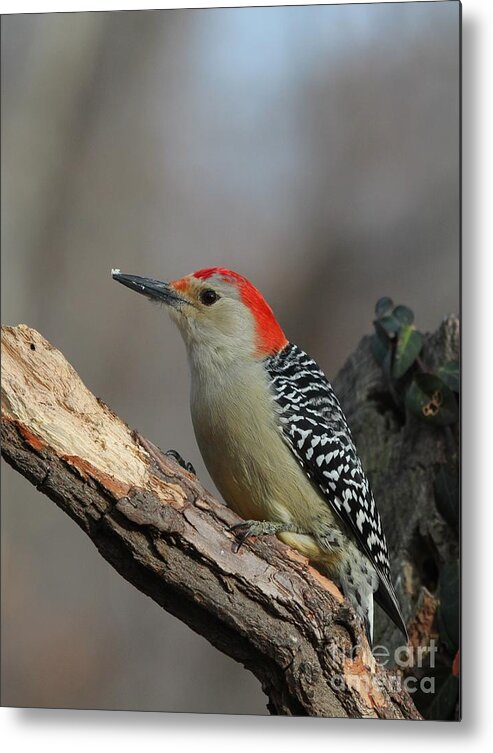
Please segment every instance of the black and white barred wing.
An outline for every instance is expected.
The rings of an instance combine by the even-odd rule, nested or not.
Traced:
[[[390,568],[387,546],[379,514],[374,499],[351,436],[350,430],[339,402],[329,382],[314,360],[295,345],[290,344],[279,353],[269,359],[266,363],[275,399],[279,409],[280,426],[285,440],[310,479],[316,484],[325,498],[354,537],[359,547],[368,557],[377,570],[381,581],[379,600],[391,617],[401,626],[402,622],[396,598],[391,583]]]

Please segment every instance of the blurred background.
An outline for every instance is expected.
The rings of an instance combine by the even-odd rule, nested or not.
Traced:
[[[374,303],[384,293],[414,309],[420,330],[435,330],[444,315],[459,310],[459,4],[455,2],[6,16],[2,17],[2,323],[32,325],[65,354],[91,390],[133,426],[163,448],[174,447],[193,463],[205,485],[214,490],[197,451],[188,410],[188,374],[183,344],[164,311],[111,281],[110,268],[170,280],[205,266],[226,265],[250,277],[269,299],[289,338],[303,346],[332,377],[371,326]],[[2,461],[2,705],[251,713],[266,713],[264,696],[256,679],[137,591],[109,567],[74,523]]]

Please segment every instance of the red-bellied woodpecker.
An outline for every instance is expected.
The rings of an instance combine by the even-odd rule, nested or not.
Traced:
[[[246,520],[234,528],[239,545],[250,535],[273,534],[302,553],[336,581],[363,621],[370,643],[373,635],[373,596],[406,636],[406,629],[392,584],[386,541],[378,512],[340,404],[322,370],[303,350],[288,341],[267,302],[255,287],[241,275],[223,268],[207,268],[170,283],[112,272],[116,280],[151,299],[165,303],[186,344],[191,371],[191,413],[198,446],[212,478],[228,505]]]

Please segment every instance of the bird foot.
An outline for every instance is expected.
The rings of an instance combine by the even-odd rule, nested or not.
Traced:
[[[196,476],[196,472],[191,462],[185,461],[181,455],[175,450],[169,448],[164,454],[165,456],[173,459],[184,469]]]
[[[236,541],[233,546],[233,551],[237,553],[246,540],[251,536],[274,535],[282,531],[291,529],[283,523],[277,523],[269,521],[263,521],[249,520],[244,522],[230,526],[227,530],[235,535]]]
[[[151,467],[165,478],[169,477],[169,468],[168,463],[164,462],[164,458],[171,458],[176,462],[184,469],[196,476],[195,470],[192,464],[184,460],[178,452],[172,449],[165,452],[149,440],[144,437],[138,432],[134,430],[133,435],[134,439],[145,449],[149,456]]]

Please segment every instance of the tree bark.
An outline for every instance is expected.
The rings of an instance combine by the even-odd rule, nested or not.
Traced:
[[[249,540],[238,553],[233,552],[234,537],[226,528],[241,520],[202,487],[197,479],[131,429],[100,400],[91,394],[60,352],[34,330],[22,325],[2,328],[2,454],[9,463],[69,515],[90,537],[101,554],[122,576],[225,653],[244,664],[258,677],[269,700],[268,707],[272,714],[417,719],[421,718],[395,671],[389,673],[372,658],[358,618],[333,583],[309,565],[305,558],[273,537]],[[388,417],[377,400],[381,383],[366,337],[335,382],[377,487],[379,506],[389,525],[391,551],[399,562],[401,575],[413,560],[407,555],[409,518],[401,521],[391,509],[396,500],[407,509],[429,495],[427,452],[437,453],[437,447],[412,446],[413,455],[402,465],[408,437],[400,437],[404,427]],[[423,477],[417,498],[411,486],[414,470]],[[379,453],[380,440],[389,446],[384,468]],[[376,428],[372,444],[366,434],[370,417]],[[416,602],[418,591],[406,592],[406,579],[400,593]],[[393,492],[385,491],[384,476]]]
[[[371,337],[365,336],[335,379],[333,385],[343,407],[375,496],[387,539],[396,590],[409,631],[411,644],[418,648],[438,636],[433,623],[438,601],[436,595],[439,574],[443,564],[459,557],[459,535],[438,512],[435,502],[434,483],[439,466],[448,462],[457,468],[459,451],[459,427],[434,427],[398,410],[392,399],[384,374],[371,355]],[[436,332],[425,336],[421,358],[428,371],[436,371],[440,365],[459,358],[459,320],[454,314],[445,318]],[[401,641],[400,633],[383,612],[379,609],[376,614],[375,640],[393,648]]]

